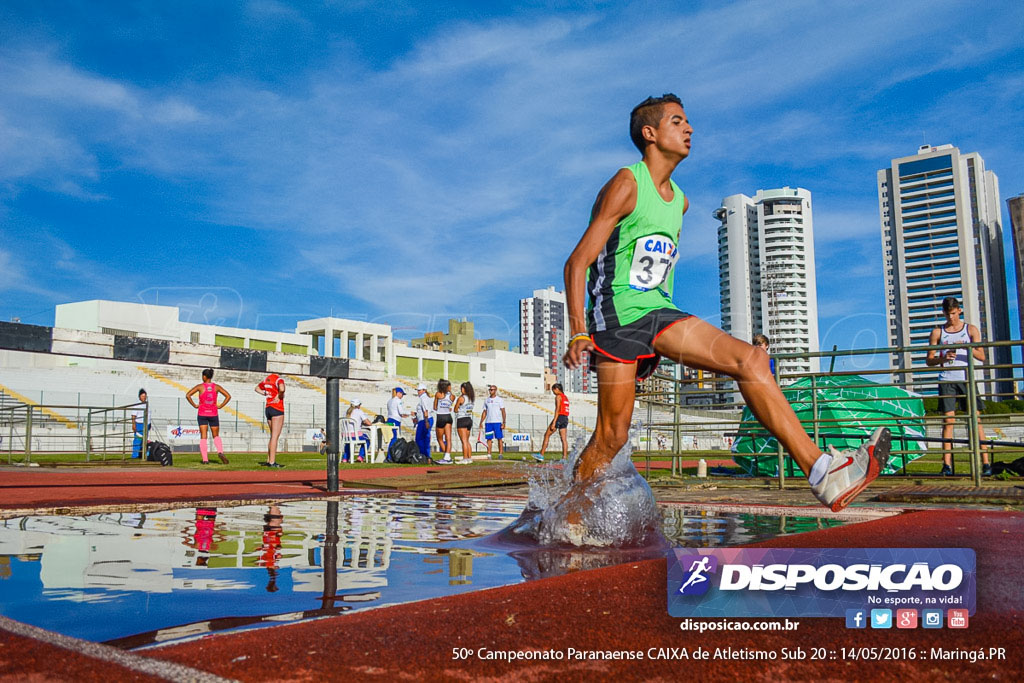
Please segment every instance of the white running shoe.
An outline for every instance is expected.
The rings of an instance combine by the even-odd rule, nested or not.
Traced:
[[[472,464],[473,461],[472,458],[466,458],[464,457],[457,461],[459,463],[457,464],[467,465]]]
[[[832,458],[829,471],[818,485],[811,487],[812,492],[823,504],[834,512],[842,510],[879,475],[886,465],[890,454],[891,435],[889,429],[883,427],[876,430],[869,439],[854,451],[840,452],[829,446]]]
[[[444,458],[439,461],[443,464],[453,464],[453,460],[451,458],[449,454],[445,454]]]

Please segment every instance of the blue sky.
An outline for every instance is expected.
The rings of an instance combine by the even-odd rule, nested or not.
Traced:
[[[442,327],[452,315],[475,319],[479,336],[517,339],[517,299],[550,284],[561,287],[561,265],[583,230],[595,193],[617,168],[638,158],[627,136],[628,112],[644,96],[671,91],[681,95],[695,130],[692,153],[673,176],[690,198],[677,274],[677,303],[715,324],[720,320],[714,210],[727,195],[789,185],[813,192],[822,348],[885,346],[883,288],[875,171],[926,142],[979,152],[1000,180],[1008,257],[1010,244],[1005,199],[1024,191],[1024,40],[1024,4],[1019,3],[903,2],[574,3],[256,2],[6,2],[0,11],[0,319],[52,325],[55,303],[98,298],[180,305],[194,321],[291,331],[297,319],[329,315],[387,322],[404,338]],[[1008,263],[1014,333],[1017,327],[1012,263]]]

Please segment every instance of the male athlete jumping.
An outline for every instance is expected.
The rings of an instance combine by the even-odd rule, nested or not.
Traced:
[[[772,377],[766,353],[677,308],[672,301],[673,276],[687,199],[670,177],[678,164],[690,154],[692,130],[678,96],[667,94],[659,98],[649,98],[632,110],[629,135],[642,154],[641,161],[619,170],[601,190],[594,205],[589,226],[565,264],[564,275],[572,336],[564,360],[570,369],[580,366],[582,353],[590,351],[598,377],[598,414],[595,432],[576,463],[575,480],[582,485],[605,467],[626,442],[635,400],[635,381],[652,374],[662,355],[684,365],[733,376],[752,413],[783,445],[808,477],[813,494],[834,512],[843,509],[877,476],[887,463],[891,438],[888,429],[878,428],[866,443],[849,453],[824,453],[811,441]],[[589,304],[584,312],[584,294],[589,295]]]

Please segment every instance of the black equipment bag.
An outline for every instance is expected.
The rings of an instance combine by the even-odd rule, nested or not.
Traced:
[[[407,442],[404,438],[398,436],[390,445],[387,452],[386,460],[387,462],[398,463],[404,455]]]
[[[147,444],[147,454],[146,461],[160,462],[162,466],[171,466],[173,462],[172,450],[167,444],[159,441],[152,441]]]
[[[414,442],[408,442],[403,462],[410,464],[432,464],[433,462],[429,456],[420,452],[418,445]]]

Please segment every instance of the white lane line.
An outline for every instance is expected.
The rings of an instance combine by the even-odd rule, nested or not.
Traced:
[[[225,678],[180,664],[147,658],[108,646],[71,637],[19,622],[0,616],[0,629],[46,643],[96,659],[117,664],[133,671],[154,676],[177,683],[224,683],[234,680]],[[54,662],[54,669],[59,668],[59,662]]]

